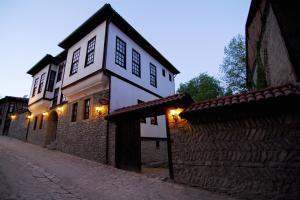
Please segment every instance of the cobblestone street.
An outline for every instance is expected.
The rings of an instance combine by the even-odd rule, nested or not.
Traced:
[[[0,136],[0,200],[9,199],[26,199],[30,200],[41,199],[41,200],[48,199],[135,199],[139,200],[144,199],[173,199],[178,199],[219,200],[232,199],[198,189],[161,181],[156,178],[150,178],[143,175],[116,169],[112,167],[83,159],[56,151],[49,150],[11,138]]]

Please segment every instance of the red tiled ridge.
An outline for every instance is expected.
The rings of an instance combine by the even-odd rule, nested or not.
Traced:
[[[186,93],[181,93],[183,94],[178,94],[154,100],[141,103],[126,107],[121,108],[114,111],[110,114],[109,113],[108,118],[112,118],[112,117],[126,113],[138,111],[144,109],[149,109],[153,107],[162,106],[166,106],[174,104],[179,102],[183,102],[190,103],[194,102],[190,95]]]
[[[255,91],[251,91],[234,95],[223,97],[205,101],[200,102],[196,102],[192,104],[181,113],[181,117],[182,116],[196,112],[214,108],[229,106],[239,104],[244,104],[252,102],[256,102],[265,100],[278,98],[280,97],[289,96],[293,95],[300,96],[300,89],[293,85],[285,85],[283,86],[275,87],[271,87],[261,90]]]

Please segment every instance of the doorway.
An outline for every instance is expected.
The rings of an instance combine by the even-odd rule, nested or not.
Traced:
[[[46,146],[50,144],[54,141],[56,140],[57,125],[58,119],[58,115],[56,111],[52,111],[49,115],[48,119],[47,132],[45,140],[45,142],[44,146]]]

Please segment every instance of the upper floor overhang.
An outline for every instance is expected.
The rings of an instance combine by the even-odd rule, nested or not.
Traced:
[[[69,48],[89,33],[99,25],[105,21],[113,22],[116,26],[126,34],[135,42],[148,52],[151,56],[157,60],[171,72],[175,74],[181,73],[161,54],[142,36],[124,19],[112,8],[110,4],[106,4],[86,21],[61,42],[60,41],[59,46],[65,49]]]

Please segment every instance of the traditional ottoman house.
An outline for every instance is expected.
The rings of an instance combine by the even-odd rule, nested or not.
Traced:
[[[28,136],[28,141],[45,146],[53,146],[62,151],[101,162],[114,164],[114,146],[115,140],[114,135],[110,134],[110,130],[114,130],[115,126],[103,118],[109,113],[123,107],[171,95],[175,92],[174,76],[180,72],[164,57],[107,3],[97,12],[73,32],[58,45],[65,50],[60,54],[56,56],[47,55],[27,72],[32,75],[33,80],[28,107],[31,113],[27,115],[30,120]],[[142,162],[163,161],[167,159],[166,146],[166,122],[164,116],[153,116],[141,120]]]
[[[24,98],[8,96],[3,97],[5,98],[0,99],[0,135],[8,135],[11,123],[12,120],[16,117],[16,113],[21,113],[25,111],[27,111],[28,102],[28,98]]]
[[[300,81],[300,40],[299,36],[300,28],[299,7],[297,1],[287,0],[289,1],[271,0],[253,0],[251,4],[246,25],[247,67],[248,86],[252,88],[262,88],[266,86],[278,86],[291,83],[294,84]]]

